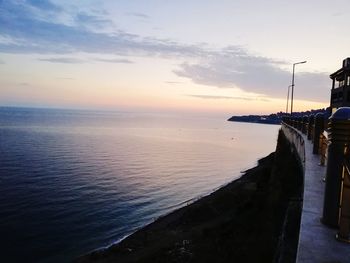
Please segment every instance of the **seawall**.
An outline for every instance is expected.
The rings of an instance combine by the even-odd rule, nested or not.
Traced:
[[[161,218],[141,229],[118,244],[114,245],[107,249],[94,252],[77,259],[77,262],[295,262],[296,256],[302,202],[303,166],[302,161],[298,156],[283,132],[280,132],[275,153],[273,153],[259,161],[257,166],[247,171],[243,176],[211,194],[185,207],[179,209]]]
[[[321,156],[317,154],[313,154],[313,144],[303,132],[305,133],[305,129],[296,129],[285,123],[282,123],[281,129],[287,140],[290,144],[294,154],[299,159],[303,169],[304,178],[302,216],[301,218],[296,263],[313,263],[332,262],[345,263],[349,262],[350,248],[349,244],[345,242],[341,242],[336,239],[336,234],[339,232],[338,227],[329,227],[322,223],[325,193],[326,180],[325,180],[328,162],[321,164]]]

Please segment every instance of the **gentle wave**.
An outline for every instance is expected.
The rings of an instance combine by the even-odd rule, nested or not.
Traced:
[[[2,257],[7,262],[64,262],[100,247],[106,247],[159,217],[191,202],[240,176],[240,171],[255,165],[255,161],[274,150],[278,126],[234,123],[214,119],[125,113],[101,113],[74,111],[0,108],[0,244],[4,251]]]

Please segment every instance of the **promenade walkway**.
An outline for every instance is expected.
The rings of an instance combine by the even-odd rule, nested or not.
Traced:
[[[312,153],[312,146],[311,141],[307,140],[307,137],[299,131],[282,123],[282,129],[287,137],[295,146],[304,166],[304,186],[303,205],[297,259],[297,263],[350,263],[350,244],[345,243],[335,240],[337,229],[328,228],[320,222],[322,216],[324,191],[325,185],[323,179],[326,173],[326,166],[319,166],[320,160],[320,156]],[[291,138],[293,133],[298,133],[298,140]]]

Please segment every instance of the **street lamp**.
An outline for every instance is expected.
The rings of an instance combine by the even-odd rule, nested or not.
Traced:
[[[293,104],[294,88],[294,77],[295,69],[295,65],[300,64],[306,63],[308,61],[301,61],[303,62],[298,62],[293,64],[293,70],[292,79],[292,83],[291,88],[292,86],[291,101],[291,116],[293,113]]]
[[[286,110],[286,114],[288,114],[289,99],[290,87],[293,85],[289,85],[288,87],[287,100]]]

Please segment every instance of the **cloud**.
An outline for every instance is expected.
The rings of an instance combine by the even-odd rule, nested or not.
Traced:
[[[18,83],[18,87],[19,86],[27,87],[31,85],[30,84],[26,82],[21,82],[23,83]]]
[[[9,1],[3,3],[0,7],[0,37],[9,40],[5,42],[0,42],[0,52],[9,53],[26,53],[47,54],[51,53],[62,54],[74,53],[78,52],[93,53],[144,56],[154,55],[159,56],[190,56],[201,51],[194,45],[184,45],[165,39],[161,40],[153,38],[143,38],[137,35],[127,33],[119,30],[109,33],[92,31],[85,25],[72,25],[48,21],[44,19],[38,19],[36,14],[30,12],[26,6],[20,5],[16,2]],[[101,20],[90,15],[78,15],[78,20],[83,21],[89,21],[90,24],[103,22],[108,20]]]
[[[75,15],[75,21],[78,25],[86,27],[90,26],[95,27],[101,27],[111,25],[113,25],[113,22],[109,19],[99,16],[90,14],[83,12],[79,12],[79,13]]]
[[[181,84],[184,82],[174,81],[165,81],[165,83],[170,84]]]
[[[258,101],[256,100],[263,101],[270,101],[266,98],[258,97],[247,97],[229,96],[211,95],[188,95],[186,96],[193,97],[203,99],[222,99],[237,100],[254,101]]]
[[[62,10],[62,8],[57,5],[53,4],[51,1],[47,0],[26,0],[27,3],[32,6],[39,9],[46,11],[52,11],[57,12]]]
[[[42,58],[38,60],[54,63],[83,63],[89,61],[66,57],[57,57],[52,54],[67,55],[81,53],[125,56],[146,56],[182,59],[184,61],[174,73],[178,76],[189,79],[199,84],[222,88],[238,88],[246,92],[254,93],[277,98],[285,98],[288,86],[291,82],[291,73],[283,69],[292,64],[288,62],[254,55],[239,46],[232,46],[221,49],[213,50],[202,44],[188,45],[167,39],[147,38],[119,30],[107,33],[102,30],[91,30],[91,26],[95,29],[110,22],[104,13],[86,13],[68,14],[75,23],[64,23],[54,19],[47,20],[47,16],[32,11],[34,5],[37,10],[63,10],[48,1],[35,1],[25,2],[21,0],[1,1],[0,10],[0,52],[7,53],[32,54],[50,54],[51,58]],[[302,64],[296,68],[295,99],[303,99],[315,101],[328,101],[330,81],[327,73],[317,72],[302,72]],[[95,59],[95,61],[114,63],[131,63],[129,59]],[[146,18],[147,15],[140,13],[128,13],[131,15]]]
[[[186,63],[181,64],[179,69],[174,71],[175,75],[191,79],[194,83],[222,88],[238,88],[247,92],[251,92],[277,98],[284,98],[287,94],[287,88],[291,81],[291,73],[281,68],[280,65],[286,62],[262,57],[254,56],[244,51],[234,50],[231,49],[218,52],[214,55],[202,59],[197,63],[192,64]],[[295,76],[295,98],[316,101],[328,101],[330,83],[328,74],[320,72],[306,73],[308,72],[301,72],[297,69]]]
[[[344,16],[346,13],[344,12],[335,12],[331,14],[331,16],[336,17]]]
[[[187,45],[175,42],[168,39],[158,39],[150,37],[144,37],[119,30],[115,30],[107,33],[102,30],[98,31],[92,31],[85,25],[92,24],[108,23],[110,21],[102,16],[106,13],[94,11],[98,15],[94,15],[84,12],[79,12],[71,17],[75,23],[64,23],[57,19],[47,19],[47,17],[34,12],[23,1],[16,0],[12,1],[4,1],[0,6],[0,52],[6,53],[33,54],[68,54],[80,52],[90,53],[142,56],[181,57],[183,58],[204,55],[202,48],[195,45]],[[131,14],[145,17],[145,14],[137,13],[131,13]],[[72,15],[67,13],[66,16]]]
[[[0,65],[5,64],[5,62],[1,60],[0,61]]]
[[[53,63],[57,63],[74,64],[85,63],[85,61],[80,59],[72,58],[63,58],[57,57],[54,57],[50,58],[40,58],[37,60],[42,61]]]
[[[67,77],[56,77],[56,79],[63,80],[75,80],[75,78]]]
[[[135,12],[134,12],[125,13],[129,16],[132,16],[144,19],[148,19],[151,18],[147,15],[143,13]]]
[[[93,61],[109,63],[116,63],[129,64],[134,63],[130,60],[126,59],[120,59],[116,58],[110,59],[97,58],[89,59],[84,60],[82,59],[67,57],[50,57],[48,58],[38,58],[39,61],[41,61],[53,63],[75,64],[88,63],[89,61]]]
[[[96,61],[110,63],[116,63],[129,64],[133,63],[133,61],[126,59],[120,59],[116,58],[112,59],[108,59],[96,58],[97,59],[93,59]]]

